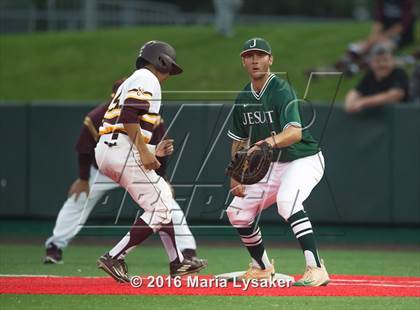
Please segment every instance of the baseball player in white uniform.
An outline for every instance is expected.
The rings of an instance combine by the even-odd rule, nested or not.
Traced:
[[[86,222],[88,217],[99,200],[109,191],[119,187],[119,185],[99,172],[94,157],[94,150],[99,136],[98,131],[105,113],[108,108],[109,102],[96,107],[86,115],[76,146],[76,150],[78,154],[79,177],[72,185],[69,191],[69,196],[63,205],[57,217],[53,233],[45,242],[46,252],[43,263],[50,263],[59,264],[63,263],[63,250],[78,233]],[[161,176],[165,176],[166,158],[173,150],[172,140],[162,140],[166,132],[163,120],[160,116],[146,114],[140,117],[140,126],[146,127],[152,124],[152,138],[149,146],[152,150],[157,144],[155,153],[162,165],[156,172]],[[177,211],[172,214],[177,243],[183,254],[190,259],[197,259],[195,240],[187,224],[185,216],[177,203],[173,200],[173,209]],[[112,99],[123,80],[119,80],[113,84]]]
[[[98,266],[119,282],[130,282],[124,258],[128,253],[154,233],[159,232],[164,234],[163,242],[169,257],[170,276],[184,275],[197,272],[206,267],[207,263],[201,260],[191,260],[184,257],[176,241],[172,218],[174,202],[170,187],[166,181],[154,171],[159,168],[160,164],[155,155],[150,152],[147,145],[151,138],[150,129],[140,127],[138,120],[139,116],[147,114],[159,114],[161,102],[161,84],[171,75],[181,74],[182,70],[175,61],[176,55],[175,49],[165,42],[157,41],[149,41],[141,48],[136,63],[136,71],[124,81],[117,91],[109,106],[100,129],[100,138],[95,150],[95,156],[101,173],[108,177],[126,189],[132,198],[140,207],[144,209],[144,213],[138,218],[129,232],[113,248],[98,259]]]

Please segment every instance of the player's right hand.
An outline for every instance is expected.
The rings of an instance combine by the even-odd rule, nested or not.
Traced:
[[[149,170],[155,170],[159,168],[161,164],[160,163],[152,153],[148,151],[144,152],[140,155],[140,157],[141,161],[146,169]]]
[[[231,186],[230,184],[231,191],[234,196],[241,197],[245,197],[245,186],[242,184],[238,182],[232,178],[231,179]]]
[[[173,142],[175,141],[172,139],[166,139],[162,141],[156,146],[156,156],[161,157],[163,157],[171,155],[173,153],[174,149]]]
[[[85,192],[87,197],[88,196],[89,190],[89,183],[87,180],[77,179],[71,186],[69,190],[68,195],[70,197],[73,195],[75,195],[75,201],[77,201],[81,193]]]

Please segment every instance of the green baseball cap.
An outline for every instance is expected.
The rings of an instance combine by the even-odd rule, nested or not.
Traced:
[[[253,51],[261,51],[271,55],[271,47],[269,43],[265,39],[257,37],[250,39],[246,41],[240,54],[240,56],[243,56],[246,52]]]

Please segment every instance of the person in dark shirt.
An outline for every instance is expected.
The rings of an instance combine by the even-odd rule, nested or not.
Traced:
[[[359,42],[350,44],[349,51],[361,56],[368,54],[371,48],[377,44],[381,44],[393,50],[413,42],[414,36],[414,25],[415,17],[413,13],[414,11],[414,0],[375,0],[374,21],[371,32],[368,38]]]
[[[99,137],[98,130],[101,125],[104,115],[108,108],[109,102],[98,106],[89,112],[84,119],[83,124],[75,148],[78,156],[79,176],[70,187],[67,198],[58,214],[52,236],[48,238],[45,244],[46,252],[44,263],[58,264],[63,262],[62,257],[63,250],[81,229],[96,204],[106,192],[119,187],[115,182],[100,173],[95,159],[94,150]],[[165,123],[159,115],[152,116],[156,121],[153,126],[152,137],[149,143],[148,147],[155,150],[155,154],[161,165],[155,172],[165,179],[167,154],[173,153],[173,140],[167,139]],[[197,259],[195,240],[187,224],[184,214],[178,204],[174,203],[172,216],[174,223],[175,238],[184,256],[190,259]],[[118,80],[113,86],[112,98],[124,80]],[[145,121],[140,118],[139,122],[143,127]]]
[[[345,99],[345,112],[352,113],[358,112],[364,109],[382,106],[399,102],[406,102],[408,99],[408,94],[409,84],[407,75],[403,69],[396,67],[394,58],[390,49],[381,45],[377,45],[371,50],[369,66],[371,67],[355,88],[348,92]]]
[[[373,46],[380,44],[393,51],[410,44],[414,42],[415,17],[414,12],[414,0],[376,0],[375,2],[373,15],[374,19],[370,33],[367,38],[349,44],[343,56],[331,66],[323,66],[316,68],[309,68],[304,72],[309,76],[312,72],[329,71],[338,71],[350,76],[355,74],[368,68],[368,56]],[[414,60],[420,57],[418,53],[401,57],[401,62],[409,64]]]

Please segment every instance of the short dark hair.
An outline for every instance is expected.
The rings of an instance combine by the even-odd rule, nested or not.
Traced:
[[[140,69],[148,65],[149,64],[151,63],[149,62],[143,58],[142,57],[138,57],[136,61],[136,69]]]

